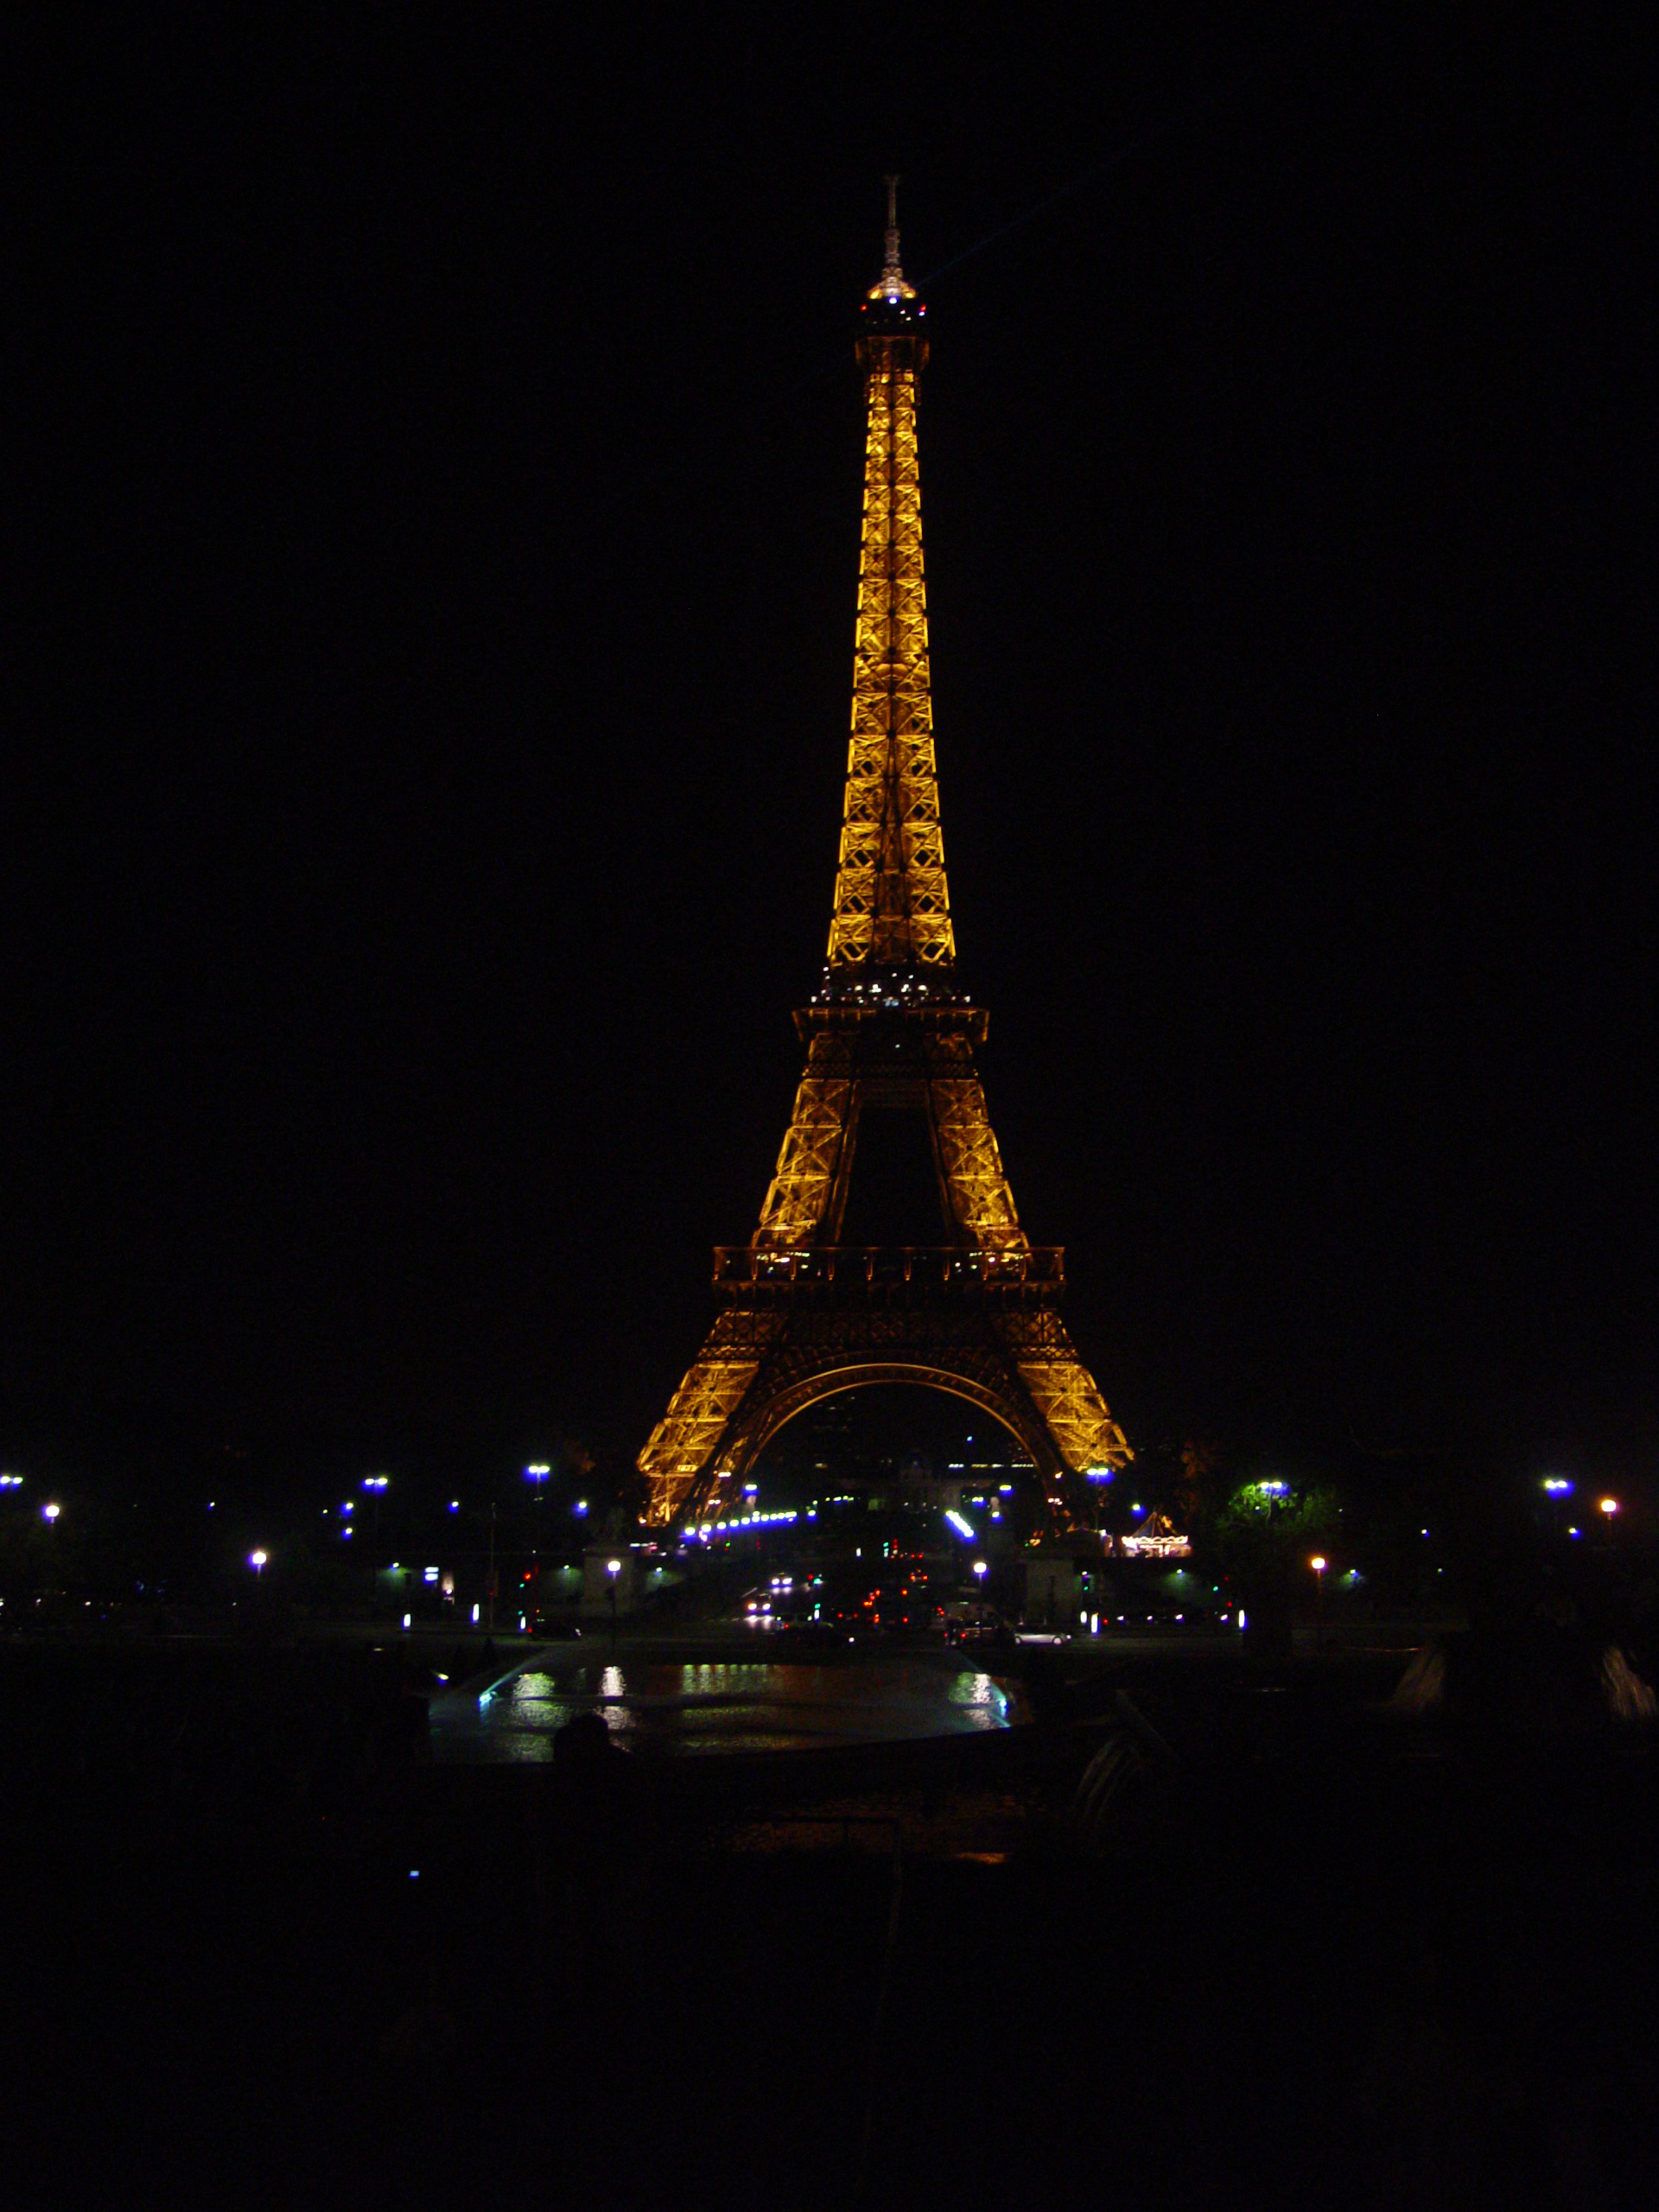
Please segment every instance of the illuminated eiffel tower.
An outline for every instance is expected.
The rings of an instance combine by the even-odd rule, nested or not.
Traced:
[[[1129,1448],[1062,1324],[1063,1251],[1031,1246],[1019,1222],[974,1064],[988,1018],[957,985],[933,742],[915,416],[918,383],[928,354],[924,306],[900,269],[894,188],[890,179],[885,270],[862,303],[857,354],[867,381],[868,431],[850,747],[833,916],[822,987],[794,1019],[807,1058],[775,1173],[750,1243],[715,1253],[718,1319],[638,1460],[650,1489],[646,1520],[658,1527],[715,1512],[781,1425],[823,1397],[879,1382],[914,1382],[957,1395],[1000,1420],[1035,1463],[1052,1518],[1065,1526],[1079,1518],[1086,1478],[1126,1464]],[[892,1125],[900,1122],[923,1138],[912,1150],[918,1180],[938,1186],[936,1242],[844,1243],[861,1141],[893,1162]]]

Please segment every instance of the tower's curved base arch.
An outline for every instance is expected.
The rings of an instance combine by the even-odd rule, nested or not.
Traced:
[[[1064,1527],[1083,1510],[1083,1477],[1094,1467],[1124,1464],[1130,1453],[1049,1300],[1009,1307],[975,1295],[944,1295],[918,1281],[912,1305],[873,1304],[853,1295],[846,1304],[734,1304],[723,1313],[639,1460],[652,1489],[646,1520],[659,1528],[700,1515],[788,1420],[823,1397],[878,1382],[910,1382],[944,1390],[980,1407],[1009,1431],[1033,1460],[1051,1515]]]
[[[1061,1465],[1051,1441],[1027,1409],[979,1377],[950,1369],[887,1361],[866,1361],[829,1367],[800,1379],[756,1406],[753,1417],[736,1430],[721,1457],[720,1473],[740,1478],[751,1470],[771,1440],[793,1419],[831,1396],[880,1385],[910,1385],[932,1389],[970,1403],[996,1421],[1040,1471],[1058,1475]]]

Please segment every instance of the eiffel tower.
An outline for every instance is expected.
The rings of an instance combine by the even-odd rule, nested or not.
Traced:
[[[807,1058],[773,1179],[747,1245],[716,1248],[713,1283],[721,1308],[709,1335],[638,1459],[648,1484],[647,1523],[661,1527],[717,1513],[770,1439],[789,1420],[823,1397],[873,1383],[921,1383],[964,1398],[1003,1424],[1036,1465],[1052,1525],[1077,1526],[1087,1496],[1084,1479],[1125,1465],[1132,1454],[1062,1323],[1063,1250],[1032,1246],[1020,1224],[974,1063],[988,1018],[957,984],[933,740],[915,416],[918,379],[928,356],[924,305],[901,270],[893,180],[889,179],[885,268],[863,302],[856,353],[866,377],[868,429],[850,745],[834,908],[822,986],[794,1019]],[[933,1243],[845,1243],[861,1144],[895,1163],[895,1122],[912,1132],[912,1165],[938,1189]]]

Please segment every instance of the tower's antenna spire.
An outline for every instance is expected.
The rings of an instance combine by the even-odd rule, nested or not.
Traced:
[[[885,257],[882,276],[868,296],[871,299],[882,299],[891,302],[915,298],[914,289],[905,280],[900,264],[899,239],[896,207],[897,189],[900,178],[891,174],[885,178],[887,194],[887,221],[885,237]]]

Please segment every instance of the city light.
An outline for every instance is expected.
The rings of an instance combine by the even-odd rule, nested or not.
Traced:
[[[791,1525],[800,1517],[796,1509],[770,1513],[751,1513],[699,1526],[689,1525],[680,1533],[683,1542],[699,1540],[706,1543],[715,1537],[721,1537],[765,1527]]]
[[[572,1513],[578,1517],[585,1516],[588,1511],[588,1500],[579,1499],[572,1505]]]
[[[976,1532],[965,1517],[953,1509],[945,1510],[944,1517],[957,1533],[968,1541],[976,1541]]]
[[[1282,1480],[1267,1480],[1258,1485],[1262,1493],[1275,1499],[1284,1497],[1288,1492],[1288,1484]]]

